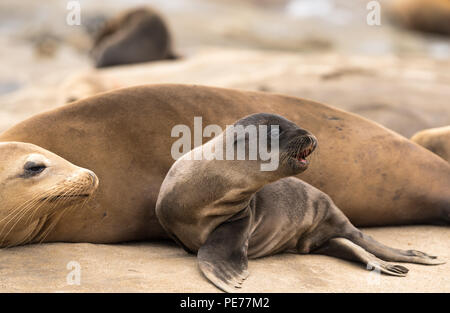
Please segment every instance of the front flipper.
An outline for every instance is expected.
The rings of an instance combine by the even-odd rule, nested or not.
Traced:
[[[200,269],[207,278],[216,286],[226,292],[235,292],[237,288],[241,288],[241,285],[248,276],[247,266],[248,264],[247,253],[251,222],[251,216],[246,216],[238,219],[232,219],[220,225],[211,233],[206,241],[198,251],[197,257]]]

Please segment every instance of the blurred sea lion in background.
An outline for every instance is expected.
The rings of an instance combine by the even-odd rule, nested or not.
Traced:
[[[450,0],[395,0],[390,6],[390,12],[392,19],[407,28],[414,30],[431,33],[435,33],[443,35],[450,35]]]
[[[61,85],[61,89],[62,91],[59,97],[59,103],[68,103],[72,102],[103,92],[108,91],[108,89],[116,89],[124,87],[120,82],[113,77],[108,77],[108,79],[105,79],[97,73],[93,71],[88,71],[90,72],[77,74],[64,81]]]
[[[443,126],[445,127],[434,128],[423,130],[417,133],[411,137],[411,140],[424,147],[443,158],[446,161],[450,162],[450,126]]]
[[[97,68],[125,64],[129,64],[176,58],[172,50],[172,44],[171,35],[167,25],[163,18],[153,10],[148,8],[137,8],[122,13],[106,22],[105,26],[101,29],[94,40],[93,47],[91,54]]]

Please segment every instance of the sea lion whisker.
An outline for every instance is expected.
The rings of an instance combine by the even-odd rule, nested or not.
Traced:
[[[53,204],[51,208],[51,212],[48,219],[50,220],[53,216],[58,214],[59,213],[62,215],[69,207],[65,208],[61,211],[59,211],[53,210],[60,204],[64,201],[64,200],[63,196],[62,198],[58,198]],[[41,239],[39,241],[40,244],[44,241],[56,225],[60,218],[56,218],[56,219],[52,221],[48,227],[44,231],[41,235]],[[72,192],[75,188],[75,186],[70,186],[62,195],[66,195]]]
[[[53,188],[52,188],[45,193],[44,197],[41,198],[41,205],[37,207],[36,208],[33,213],[32,215],[31,213],[27,221],[28,222],[32,220],[34,218],[35,214],[39,209],[43,205],[49,202],[49,196],[53,194],[58,192],[63,189],[63,187],[58,185]]]
[[[59,214],[60,215],[54,218],[54,219],[44,232],[41,239],[40,238],[39,244],[42,244],[43,242],[48,236],[55,227],[64,214],[70,209],[74,207],[76,207],[76,205],[69,206],[65,208],[61,211],[53,211],[53,209],[59,205],[60,203],[64,201],[64,198],[59,198],[54,204],[52,208],[52,213],[51,214],[49,218]],[[65,195],[73,193],[76,189],[76,186],[72,186],[66,191]]]
[[[34,208],[37,203],[39,203],[39,195],[38,195],[33,198],[26,202],[26,203],[15,210],[16,214],[5,224],[0,233],[0,236],[9,223],[15,220],[17,220],[15,222],[3,238],[5,239],[9,234],[15,227],[20,220],[29,212]],[[40,208],[43,204],[44,203],[40,203],[36,208]]]
[[[30,206],[34,205],[38,199],[39,198],[37,194],[36,196],[32,198],[16,208],[12,210],[10,214],[9,214],[0,221],[1,222],[7,219],[12,215],[13,215],[5,224],[0,232],[0,236],[1,236],[4,230],[10,222],[14,220],[22,211]]]
[[[59,186],[56,186],[47,191],[40,201],[41,201],[41,205],[37,207],[36,208],[33,213],[32,215],[31,213],[27,221],[27,222],[33,220],[33,219],[35,215],[43,205],[48,203],[49,201],[50,203],[51,197],[49,197],[53,194],[58,193],[62,190],[64,190],[66,187],[62,185],[57,185]]]
[[[38,232],[42,226],[38,220],[37,229],[30,229],[28,233],[20,243],[19,243],[20,245],[28,243],[32,241],[34,237],[34,235],[38,233]]]
[[[38,242],[40,245],[48,235],[50,232],[51,227],[55,224],[55,220],[54,220],[52,221],[51,221],[50,225],[43,229],[42,233],[39,236],[40,238]],[[47,219],[50,220],[52,219],[55,214],[56,216],[56,212],[51,212],[53,213],[49,214]],[[45,227],[45,225],[43,226]]]
[[[2,219],[1,218],[0,223],[7,219],[9,216],[17,212],[17,210],[21,209],[22,207],[35,200],[39,197],[38,196],[37,194],[36,196],[28,200],[15,208],[6,216]]]
[[[60,212],[60,214],[48,228],[48,230],[47,232],[39,242],[41,245],[48,236],[55,228],[56,226],[66,213],[71,211],[78,207],[78,205],[73,205],[67,207]],[[88,201],[86,200],[85,200],[84,203]]]
[[[72,206],[67,207],[61,211],[59,216],[55,218],[53,222],[49,225],[45,234],[39,242],[39,244],[42,244],[43,242],[54,229],[58,223],[66,213],[78,206],[74,205]],[[55,214],[56,216],[56,213]]]
[[[63,217],[66,213],[77,208],[81,209],[80,210],[84,208],[85,204],[90,200],[90,197],[86,197],[84,201],[80,204],[76,204],[68,207],[63,210],[61,214],[55,221],[52,225],[49,226],[48,231],[40,241],[41,244],[47,237],[51,231],[55,228],[57,224]]]
[[[33,204],[29,204],[29,205],[23,207],[19,210],[16,213],[4,226],[2,229],[1,233],[0,231],[0,236],[9,224],[9,223],[13,222],[12,226],[10,227],[8,232],[3,236],[0,245],[3,246],[4,241],[22,218],[26,212],[30,211],[33,207]]]
[[[62,198],[57,199],[61,201],[56,201],[51,208],[51,212],[63,201],[65,196],[75,195],[77,194],[76,190],[83,184],[78,183],[74,183],[69,189],[66,185],[62,185],[54,187],[47,191],[44,195],[40,194],[37,195],[23,204],[11,213],[16,213],[10,219],[4,226],[0,234],[1,235],[8,225],[13,221],[13,224],[8,231],[3,237],[1,244],[3,247],[4,241],[16,226],[23,218],[24,216],[28,215],[27,224],[34,219],[35,214],[39,211],[39,209],[47,203],[51,201],[51,194],[59,193],[64,190],[64,193],[61,194]],[[85,188],[81,189],[84,190]],[[10,216],[11,214],[7,215]]]

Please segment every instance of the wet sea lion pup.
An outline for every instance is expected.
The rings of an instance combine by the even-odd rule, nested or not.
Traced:
[[[386,274],[404,277],[409,270],[405,267],[384,262],[390,261],[426,264],[440,264],[445,263],[420,251],[394,249],[380,244],[354,227],[328,196],[312,186],[298,179],[290,177],[305,171],[308,166],[307,158],[315,149],[317,141],[313,135],[290,121],[278,115],[260,113],[248,116],[238,121],[212,140],[184,155],[176,161],[169,171],[161,187],[156,206],[157,217],[168,233],[189,252],[197,253],[200,271],[215,285],[225,291],[233,291],[241,285],[248,275],[246,259],[266,256],[282,252],[323,254],[359,262],[375,268]],[[264,163],[261,154],[253,153],[256,141],[261,146],[268,146],[272,157],[276,156],[278,166],[269,170],[261,168]],[[245,152],[245,157],[235,159],[235,147],[238,152]],[[233,158],[223,158],[225,154]]]
[[[445,127],[434,128],[423,130],[417,133],[411,137],[411,141],[415,142],[429,150],[438,155],[448,162],[450,162],[450,126],[443,126]]]
[[[172,50],[172,44],[170,32],[163,18],[156,12],[148,8],[137,8],[123,13],[116,17],[108,21],[95,38],[91,55],[97,68],[125,64],[137,63],[176,58]]]
[[[44,241],[62,217],[71,210],[80,210],[93,194],[98,185],[98,180],[95,174],[91,171],[74,165],[62,158],[50,152],[35,145],[17,142],[0,143],[0,179],[1,183],[0,194],[0,247],[7,247]]]

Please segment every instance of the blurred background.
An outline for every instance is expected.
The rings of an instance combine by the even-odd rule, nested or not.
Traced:
[[[79,0],[81,25],[67,25],[68,0],[1,0],[0,5],[0,131],[34,114],[96,93],[137,84],[154,83],[192,83],[282,93],[324,102],[369,118],[408,137],[422,129],[450,124],[450,0],[405,0],[375,1],[380,7],[379,25],[368,25],[368,14],[374,11],[372,1],[354,0],[159,0],[147,1],[129,0],[99,1]],[[95,37],[108,20],[130,8],[150,7],[160,13],[171,35],[173,52],[179,57],[175,60],[165,60],[97,69],[91,54]]]

